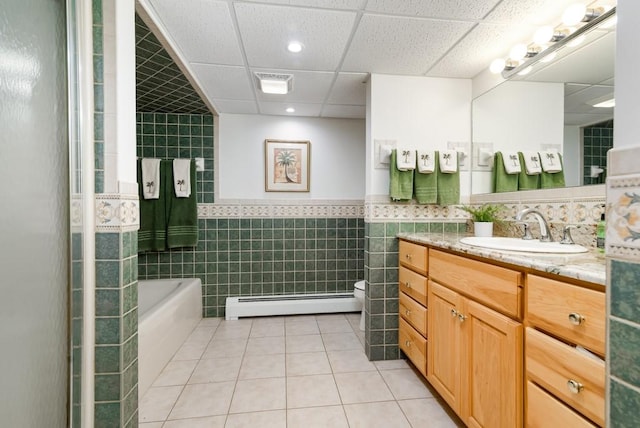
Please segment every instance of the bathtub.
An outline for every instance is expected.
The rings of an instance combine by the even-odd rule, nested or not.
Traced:
[[[146,391],[202,318],[202,287],[200,278],[142,280],[138,282],[138,311],[139,315],[138,334],[138,384],[139,397],[143,396]]]

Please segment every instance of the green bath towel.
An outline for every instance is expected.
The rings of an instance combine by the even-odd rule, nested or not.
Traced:
[[[544,189],[553,188],[560,188],[565,186],[564,167],[561,171],[554,173],[548,173],[543,171],[540,175],[540,188]],[[563,164],[562,155],[558,154],[559,161],[563,168]]]
[[[438,174],[437,175],[438,162],[437,155],[434,160],[434,172],[430,173],[420,173],[417,168],[414,173],[414,192],[416,200],[419,204],[435,204],[437,201],[438,188],[437,190],[437,182]]]
[[[456,173],[441,173],[439,165],[439,152],[435,151],[435,173],[437,176],[437,204],[442,206],[447,205],[456,205],[460,203],[460,171],[458,157],[455,158],[458,163],[458,167]]]
[[[396,159],[397,153],[395,149],[391,153],[389,168],[390,170],[390,198],[394,201],[400,201],[411,200],[413,195],[413,186],[414,170],[402,171],[398,170]]]
[[[176,198],[173,182],[173,168],[172,161],[163,161],[168,165],[165,171],[167,187],[166,188],[167,214],[167,248],[188,247],[192,247],[197,245],[198,237],[197,196],[195,161],[191,160],[190,167],[191,193],[189,197]]]
[[[138,160],[137,171],[137,178],[139,185],[140,225],[138,233],[138,252],[153,251],[162,251],[166,249],[166,233],[167,221],[165,200],[166,186],[165,172],[167,167],[166,162],[160,162],[160,192],[159,199],[144,199],[141,166],[141,160]]]
[[[504,166],[504,162],[501,151],[496,151],[494,157],[494,162],[492,174],[493,178],[493,187],[494,193],[518,191],[518,182],[519,174],[507,174]]]
[[[520,160],[521,167],[521,171],[518,177],[518,190],[534,190],[540,188],[540,174],[530,175],[526,173],[526,168],[523,153],[519,151],[518,155]]]

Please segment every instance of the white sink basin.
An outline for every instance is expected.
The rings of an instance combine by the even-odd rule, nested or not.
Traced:
[[[583,253],[588,251],[588,248],[575,244],[561,244],[557,242],[541,242],[538,240],[524,240],[520,238],[494,237],[465,237],[460,240],[461,243],[478,247],[501,250],[512,251],[529,252],[553,254],[564,254]]]

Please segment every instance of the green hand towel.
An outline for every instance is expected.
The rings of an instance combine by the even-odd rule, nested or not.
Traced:
[[[540,175],[540,188],[544,189],[553,188],[558,188],[565,187],[564,168],[560,171],[555,173],[548,173],[543,171]],[[558,154],[558,156],[561,166],[563,167],[562,155]]]
[[[458,157],[456,157],[456,162],[458,162],[458,167],[456,173],[441,173],[439,165],[439,154],[436,150],[435,157],[435,173],[437,176],[437,205],[455,205],[460,203],[460,172]]]
[[[191,193],[189,197],[176,198],[173,182],[173,168],[172,161],[164,161],[167,165],[165,170],[167,187],[166,186],[167,204],[167,248],[188,247],[192,247],[197,245],[198,237],[197,198],[197,191],[195,165],[195,161],[191,160],[190,169]]]
[[[390,171],[390,198],[395,201],[411,200],[413,195],[413,184],[414,172],[413,170],[403,171],[398,170],[396,158],[397,154],[396,150],[394,149],[391,154],[389,167]]]
[[[431,173],[420,173],[417,168],[414,172],[414,193],[416,200],[419,204],[435,204],[437,201],[438,188],[437,190],[437,181],[438,175],[436,169]],[[437,163],[434,165],[437,169]],[[434,160],[437,162],[437,158]]]
[[[540,188],[540,174],[530,175],[526,173],[526,168],[523,153],[518,151],[521,167],[521,171],[518,177],[518,190],[534,190]]]
[[[494,164],[492,173],[493,179],[493,187],[494,193],[518,191],[518,180],[519,174],[507,174],[504,166],[504,162],[501,151],[496,151],[494,157]]]
[[[138,252],[153,251],[162,251],[166,249],[166,231],[167,221],[165,207],[166,195],[165,197],[166,181],[164,171],[165,167],[161,161],[160,166],[160,179],[159,188],[160,192],[159,199],[144,199],[143,194],[143,188],[144,184],[142,179],[141,164],[141,160],[138,160],[137,167],[137,179],[139,187],[140,221],[140,228],[138,232]]]

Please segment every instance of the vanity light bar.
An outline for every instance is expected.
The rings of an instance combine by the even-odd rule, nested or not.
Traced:
[[[587,33],[591,30],[599,26],[603,22],[615,15],[616,7],[612,7],[611,9],[603,13],[597,17],[587,22],[572,33],[566,35],[558,40],[547,48],[532,56],[527,56],[513,68],[505,67],[501,74],[503,78],[507,79],[513,75],[520,72],[528,67],[532,66],[536,63],[549,55],[556,52],[572,41]],[[555,40],[555,36],[559,32],[554,30],[554,38],[551,40]]]

